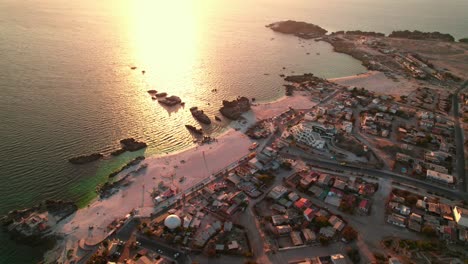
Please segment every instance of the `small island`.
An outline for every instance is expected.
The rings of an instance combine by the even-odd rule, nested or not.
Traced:
[[[103,154],[99,153],[92,153],[94,154],[87,155],[83,155],[76,157],[71,158],[68,160],[70,163],[79,165],[88,163],[99,160],[100,159],[103,157]]]
[[[304,22],[300,22],[291,20],[283,21],[273,23],[266,26],[276,32],[287,34],[291,34],[304,39],[310,39],[320,37],[326,34],[327,30],[324,29],[319,26],[312,24]]]

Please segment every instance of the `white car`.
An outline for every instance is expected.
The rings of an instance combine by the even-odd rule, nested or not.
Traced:
[[[174,258],[176,258],[181,254],[178,252],[174,254]]]

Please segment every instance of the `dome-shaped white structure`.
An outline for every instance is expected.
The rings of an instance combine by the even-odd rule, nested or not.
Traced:
[[[181,226],[181,220],[177,215],[173,214],[168,216],[167,216],[164,222],[165,226],[170,229],[172,230],[180,226]]]

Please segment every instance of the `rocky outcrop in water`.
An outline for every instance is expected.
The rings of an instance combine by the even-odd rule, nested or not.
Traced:
[[[193,107],[189,109],[193,117],[200,122],[206,124],[211,124],[211,120],[210,119],[203,111],[204,110],[199,110],[198,107]]]
[[[120,169],[113,172],[108,175],[108,178],[112,178],[114,177],[124,170],[136,165],[137,165],[146,158],[143,156],[139,156],[129,162],[121,168]]]
[[[274,31],[286,34],[291,34],[301,38],[308,39],[320,37],[326,34],[328,31],[324,29],[319,26],[312,24],[304,22],[300,22],[291,20],[282,21],[270,24],[266,26]]]
[[[223,116],[224,116],[232,120],[237,120],[242,114],[242,113],[246,112],[250,110],[250,102],[248,98],[244,97],[239,97],[238,99],[231,101],[223,100],[223,105],[219,110]]]
[[[45,241],[54,240],[54,234],[51,234],[51,224],[56,224],[65,218],[77,211],[78,207],[75,203],[58,200],[46,200],[45,202],[33,207],[21,210],[15,210],[11,211],[0,219],[0,222],[6,232],[10,234],[12,238],[20,242],[30,245],[36,245]],[[55,221],[48,221],[52,216]]]
[[[444,41],[453,42],[456,40],[455,39],[452,35],[438,32],[422,32],[417,30],[413,31],[406,30],[402,31],[393,31],[389,36],[389,37],[394,38],[404,38],[408,39],[425,40],[437,40]]]
[[[158,100],[158,102],[164,105],[169,106],[174,106],[181,103],[182,102],[180,98],[181,97],[175,96],[171,96],[163,98],[162,98]],[[158,94],[155,95],[158,96]]]
[[[101,159],[103,156],[103,154],[99,153],[95,153],[88,155],[84,155],[72,158],[71,157],[68,161],[73,164],[84,164],[88,163]]]
[[[201,129],[202,128],[198,129],[194,126],[190,125],[185,125],[186,128],[191,132],[201,135],[203,134],[203,130]]]
[[[130,151],[131,152],[139,150],[147,147],[147,145],[145,142],[141,142],[136,140],[133,138],[127,138],[119,141],[122,146],[122,149],[126,151]]]

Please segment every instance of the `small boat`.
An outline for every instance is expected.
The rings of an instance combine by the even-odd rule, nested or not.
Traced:
[[[146,71],[144,70],[142,70],[142,74],[145,74]]]
[[[131,70],[134,70],[138,68],[136,66],[132,66],[131,68],[130,66]]]

